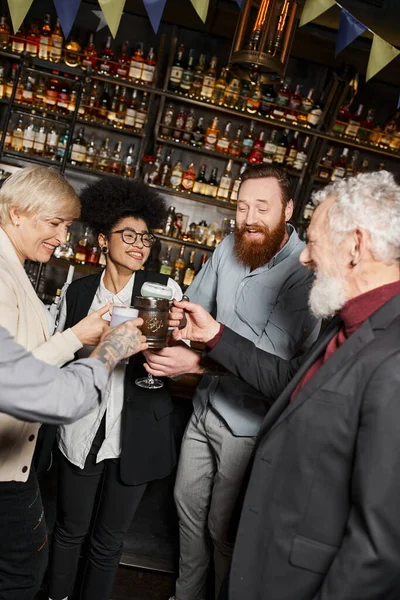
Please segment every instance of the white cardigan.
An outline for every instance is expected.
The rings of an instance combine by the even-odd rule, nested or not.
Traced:
[[[56,334],[50,337],[48,322],[44,307],[35,292],[10,240],[4,230],[0,226],[0,324],[7,329],[17,342],[33,353],[35,357],[53,365],[60,366],[73,359],[75,352],[83,346],[71,329]],[[20,421],[4,414],[0,413],[0,481],[26,481],[28,478],[39,425]]]

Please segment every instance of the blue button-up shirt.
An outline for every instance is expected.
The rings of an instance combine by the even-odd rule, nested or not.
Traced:
[[[299,257],[304,247],[293,227],[289,224],[290,239],[269,263],[252,271],[237,261],[234,250],[234,236],[230,235],[220,244],[187,290],[190,300],[201,305],[214,315],[217,320],[253,342],[256,346],[288,360],[312,344],[318,335],[320,323],[309,311],[308,298],[313,276],[309,270],[300,264]],[[227,424],[235,436],[256,436],[268,408],[264,398],[246,383],[231,375],[219,377],[206,375],[202,378],[194,398],[194,409],[196,416],[200,416],[209,402]]]

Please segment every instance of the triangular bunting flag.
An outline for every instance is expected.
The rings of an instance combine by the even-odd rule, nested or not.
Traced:
[[[341,11],[340,22],[336,44],[335,56],[336,56],[359,36],[368,29],[366,26],[349,13],[346,9],[342,8]]]
[[[300,27],[315,19],[327,10],[336,4],[336,0],[307,0],[303,9],[299,25]]]
[[[203,23],[205,23],[207,17],[209,5],[209,0],[191,0],[191,2],[196,11]]]
[[[116,37],[121,18],[125,4],[125,0],[98,0],[100,6],[103,12],[104,16],[106,20],[111,33],[114,38]]]
[[[65,38],[68,38],[77,14],[79,7],[81,3],[81,0],[53,0],[61,25]]]
[[[376,34],[374,34],[367,68],[366,81],[368,81],[400,54],[400,50],[399,50],[384,40]]]
[[[236,0],[238,5],[240,9],[242,9],[244,4],[245,0]]]
[[[14,33],[16,33],[21,25],[33,1],[34,0],[8,0],[9,10],[13,27]]]
[[[166,0],[143,0],[144,5],[146,9],[153,28],[154,32],[157,33],[166,2]]]

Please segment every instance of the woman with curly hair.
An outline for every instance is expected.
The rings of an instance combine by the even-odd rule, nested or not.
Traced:
[[[172,470],[177,459],[171,421],[172,403],[167,387],[156,390],[143,389],[135,385],[136,377],[146,375],[143,366],[144,358],[140,354],[127,365],[121,363],[112,376],[106,394],[98,408],[72,425],[62,426],[59,431],[57,517],[50,560],[49,597],[53,600],[65,600],[73,591],[83,542],[89,538],[80,598],[84,600],[109,600],[125,536],[148,482],[166,477]],[[106,258],[105,271],[74,281],[68,289],[61,313],[60,327],[68,327],[110,300],[116,305],[132,305],[144,281],[149,280],[170,285],[177,300],[183,296],[179,286],[166,276],[141,270],[149,256],[151,247],[156,240],[150,231],[162,224],[166,211],[165,201],[159,194],[145,186],[128,180],[104,178],[85,189],[81,195],[82,221],[91,227]]]

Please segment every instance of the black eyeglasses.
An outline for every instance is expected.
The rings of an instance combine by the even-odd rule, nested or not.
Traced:
[[[127,244],[132,245],[136,243],[138,236],[142,243],[146,247],[152,247],[156,241],[156,237],[150,233],[146,232],[147,233],[139,233],[129,228],[113,231],[111,234],[115,234],[120,233],[123,241]]]

